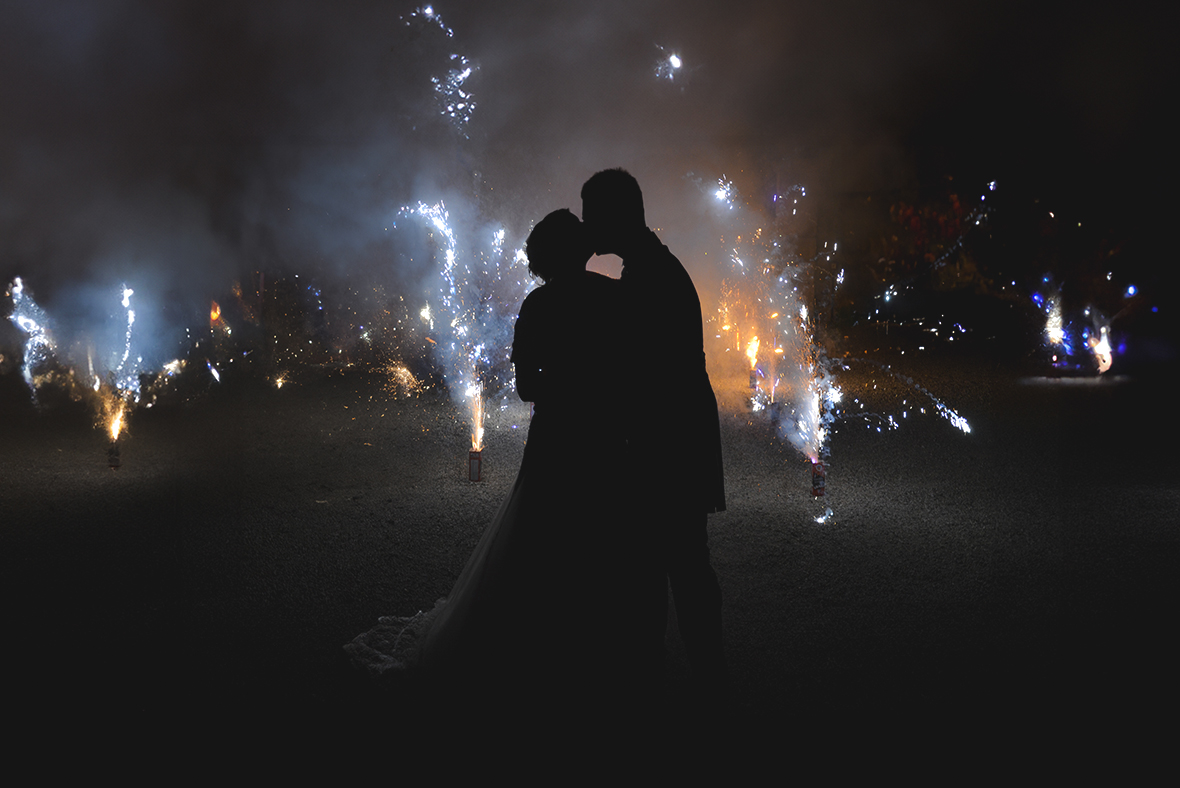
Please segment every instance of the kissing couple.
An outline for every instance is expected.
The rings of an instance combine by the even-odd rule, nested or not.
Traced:
[[[356,661],[375,673],[418,676],[436,693],[475,710],[527,706],[547,720],[604,707],[654,709],[662,697],[669,586],[695,689],[706,702],[719,699],[725,688],[720,586],[708,560],[707,514],[725,509],[718,409],[705,366],[701,309],[695,286],[682,264],[647,226],[640,184],[627,171],[613,168],[596,173],[582,186],[582,221],[567,210],[554,211],[536,224],[525,245],[530,272],[545,282],[526,297],[516,322],[512,352],[518,395],[535,406],[516,482],[448,595],[430,610],[408,618],[388,617],[345,647]],[[624,263],[619,280],[585,270],[591,254],[617,254]]]

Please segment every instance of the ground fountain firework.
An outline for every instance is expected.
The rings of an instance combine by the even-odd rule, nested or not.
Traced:
[[[864,359],[832,359],[824,346],[825,322],[832,316],[834,295],[845,279],[837,244],[816,240],[816,253],[806,259],[788,240],[782,224],[750,209],[733,183],[723,176],[705,190],[720,209],[717,216],[729,262],[712,322],[723,355],[742,356],[750,375],[749,407],[753,415],[771,422],[779,439],[809,463],[815,522],[823,524],[833,521],[832,490],[828,483],[832,438],[839,424],[864,421],[870,428],[895,430],[913,415],[938,414],[964,433],[972,431],[967,420],[918,382],[873,359],[867,363],[909,389],[923,403],[911,406],[905,397],[897,414],[875,404],[866,410],[870,392],[862,392],[847,404],[841,378]],[[796,216],[807,189],[799,185],[773,199],[779,217]]]
[[[445,381],[454,403],[469,414],[472,452],[483,450],[485,410],[487,404],[502,400],[513,386],[510,361],[513,328],[517,310],[534,283],[527,273],[527,262],[521,249],[507,251],[505,228],[470,228],[466,237],[484,236],[484,242],[463,243],[453,226],[450,212],[442,202],[432,204],[420,203],[402,209],[403,217],[411,217],[424,224],[431,239],[432,253],[437,270],[420,316],[430,335],[435,352],[443,367]]]
[[[179,359],[168,362],[157,372],[146,374],[142,368],[143,357],[133,352],[136,313],[130,303],[135,291],[123,284],[117,294],[125,315],[122,348],[108,355],[98,354],[100,363],[95,362],[96,353],[92,343],[87,341],[85,372],[59,353],[52,331],[50,318],[26,290],[23,280],[18,276],[7,290],[12,302],[11,319],[25,335],[22,373],[35,405],[42,407],[42,395],[50,389],[60,392],[73,401],[87,403],[94,415],[96,427],[102,429],[109,439],[108,459],[112,469],[120,466],[119,442],[126,432],[131,415],[143,401],[145,379],[151,388],[152,398],[178,374],[184,365]],[[104,366],[101,360],[118,359]]]

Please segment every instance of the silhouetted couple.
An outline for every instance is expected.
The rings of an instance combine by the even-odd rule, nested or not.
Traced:
[[[705,368],[700,302],[688,272],[646,225],[641,188],[631,175],[619,169],[596,173],[582,188],[582,222],[567,210],[554,211],[537,224],[525,245],[531,271],[545,282],[521,304],[512,351],[519,396],[535,404],[525,452],[515,484],[447,598],[415,619],[389,619],[348,646],[353,655],[370,664],[395,666],[407,656],[461,698],[529,705],[536,711],[569,714],[606,706],[643,707],[661,697],[669,583],[695,683],[704,700],[715,700],[725,687],[720,589],[708,557],[706,514],[725,509],[717,404]],[[586,271],[591,254],[617,254],[624,262],[620,280]]]

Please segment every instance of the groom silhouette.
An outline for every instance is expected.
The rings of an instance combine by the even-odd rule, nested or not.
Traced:
[[[682,264],[647,226],[641,190],[635,178],[621,168],[598,172],[582,186],[582,221],[593,252],[622,257],[623,308],[630,342],[619,390],[646,398],[644,408],[633,408],[625,423],[629,450],[623,471],[635,501],[628,514],[641,550],[650,545],[651,560],[660,562],[668,580],[645,605],[649,612],[646,653],[662,668],[664,634],[667,624],[667,585],[671,586],[677,620],[695,681],[704,694],[720,696],[726,680],[722,641],[720,586],[710,564],[707,537],[707,513],[725,510],[724,487],[718,408],[705,365],[701,309],[695,286]],[[654,400],[657,391],[667,394]]]

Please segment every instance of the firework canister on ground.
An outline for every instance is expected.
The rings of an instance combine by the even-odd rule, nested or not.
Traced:
[[[826,467],[822,461],[816,461],[812,463],[812,487],[811,491],[813,496],[820,497],[825,495],[826,479]]]
[[[482,452],[478,450],[469,450],[469,481],[476,482],[481,481],[482,467]]]

